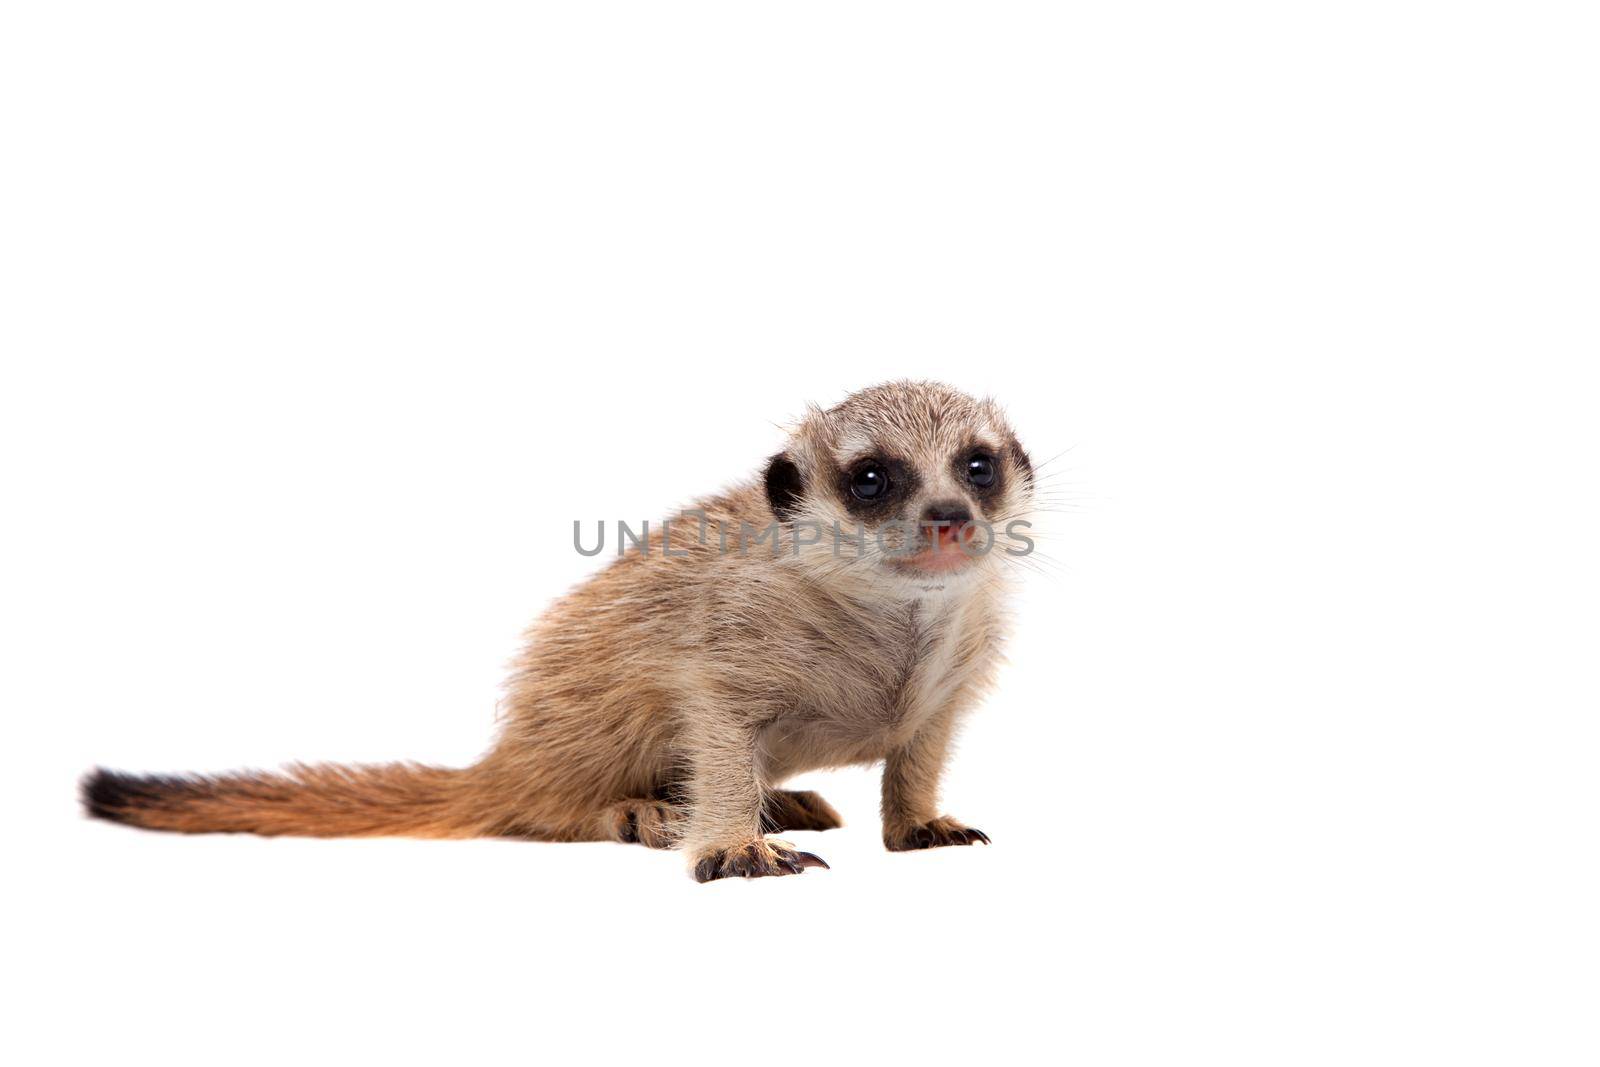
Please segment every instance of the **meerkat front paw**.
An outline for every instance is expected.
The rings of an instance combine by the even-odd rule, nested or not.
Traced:
[[[980,830],[966,826],[951,818],[942,816],[921,824],[913,824],[885,828],[884,841],[887,848],[893,851],[917,850],[949,846],[965,846],[979,842],[990,844],[990,838]]]
[[[785,842],[763,838],[733,847],[712,847],[696,853],[691,870],[696,881],[702,882],[731,877],[750,878],[799,874],[809,867],[828,868],[828,864],[815,854],[796,850]]]

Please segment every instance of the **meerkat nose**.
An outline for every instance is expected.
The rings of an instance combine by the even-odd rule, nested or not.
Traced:
[[[962,502],[939,502],[927,506],[923,511],[922,523],[927,529],[938,531],[931,538],[941,541],[956,541],[960,539],[965,526],[971,522],[973,517],[969,508]]]

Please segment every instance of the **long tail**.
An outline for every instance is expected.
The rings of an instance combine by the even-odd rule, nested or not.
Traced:
[[[211,776],[134,776],[96,768],[81,781],[82,801],[91,816],[151,829],[189,833],[226,832],[323,837],[382,836],[453,838],[483,836],[492,821],[470,801],[468,771],[401,763],[377,766],[293,765],[278,774],[248,772]]]

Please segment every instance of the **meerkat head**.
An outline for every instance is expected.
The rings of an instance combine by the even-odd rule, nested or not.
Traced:
[[[1012,524],[1025,519],[1033,499],[1033,472],[1029,459],[998,406],[939,383],[899,381],[861,390],[829,410],[811,409],[792,434],[785,450],[770,460],[765,475],[766,496],[776,518],[794,528],[799,557],[820,576],[848,583],[874,582],[908,593],[963,586],[985,571],[1005,551]]]

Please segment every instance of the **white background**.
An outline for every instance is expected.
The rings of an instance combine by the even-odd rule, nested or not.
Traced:
[[[15,1063],[1045,1060],[1088,1064],[1595,1063],[1597,1037],[1597,459],[1597,34],[1579,3],[1155,4],[85,4],[9,3],[0,22],[3,189],[5,904],[3,1052]],[[948,810],[990,832],[994,847],[889,856],[878,843],[873,772],[812,776],[850,825],[799,839],[834,865],[799,878],[694,885],[679,856],[614,845],[180,838],[83,821],[73,783],[84,769],[215,770],[304,759],[470,761],[489,743],[501,671],[526,621],[598,564],[571,551],[572,519],[648,518],[754,471],[804,404],[908,374],[943,379],[1003,401],[1053,486],[1045,574],[1028,576],[1008,673],[968,730],[947,786]]]

